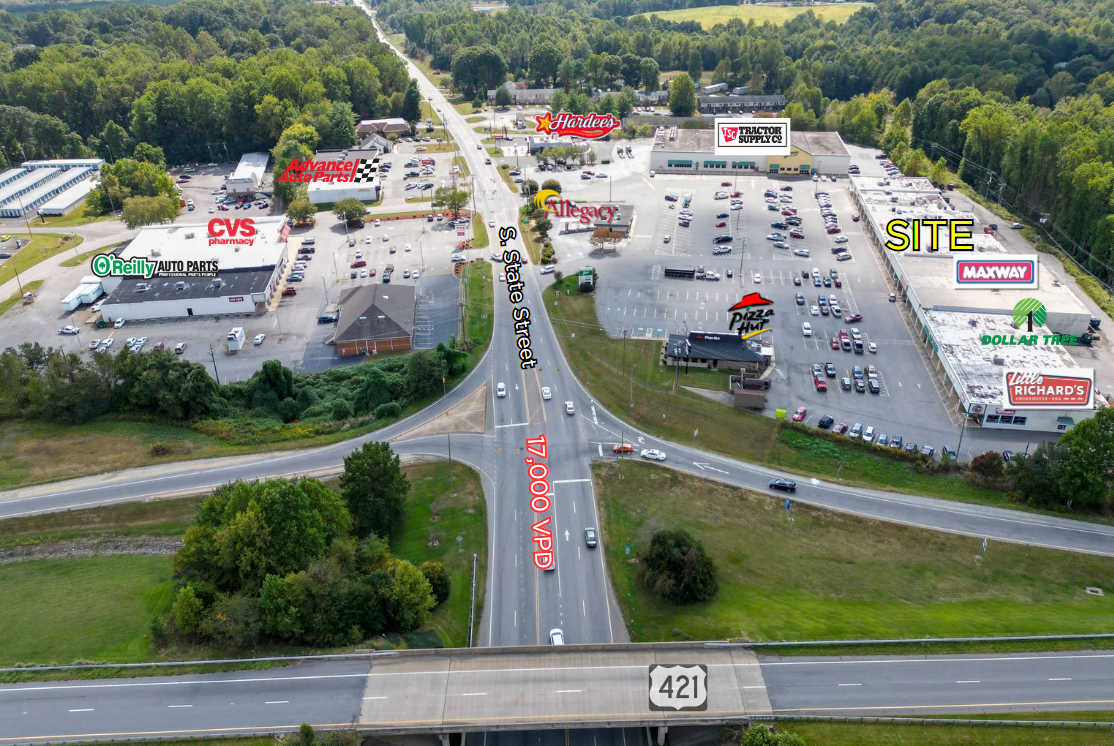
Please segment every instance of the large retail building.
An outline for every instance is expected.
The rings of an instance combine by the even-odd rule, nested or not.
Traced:
[[[650,168],[656,172],[688,174],[703,173],[755,174],[760,173],[797,175],[802,174],[846,175],[850,164],[850,155],[837,132],[791,132],[791,153],[787,156],[715,156],[714,151],[714,130],[690,130],[673,127],[660,127],[656,136],[651,156]]]
[[[243,243],[212,243],[227,240],[228,227],[217,218],[207,224],[178,224],[145,228],[118,254],[123,261],[140,257],[156,261],[202,262],[216,262],[217,271],[214,277],[104,278],[104,289],[109,293],[100,310],[105,321],[177,318],[200,316],[253,314],[263,311],[274,295],[284,268],[288,262],[287,239],[289,229],[283,217],[253,218],[252,235],[246,236],[247,229],[242,222],[235,230]],[[212,223],[219,235],[208,232]]]

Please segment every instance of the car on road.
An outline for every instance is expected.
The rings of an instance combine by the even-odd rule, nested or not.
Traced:
[[[840,350],[840,342],[837,337],[833,336],[830,340],[830,345],[833,350]]]
[[[792,480],[777,478],[770,480],[769,485],[770,489],[779,490],[789,492],[795,492],[796,487],[796,483]]]
[[[266,335],[261,333],[254,336],[253,344],[256,346],[262,345],[265,339]]]
[[[852,388],[851,378],[847,377],[842,377],[840,381],[842,389],[849,392]]]
[[[715,256],[728,254],[732,252],[732,246],[721,246],[713,249],[712,254]]]
[[[1024,227],[1022,223],[1018,222],[1012,222],[1009,226],[1013,229],[1020,229]]]
[[[726,221],[720,221],[715,224],[715,227],[719,228],[726,227],[727,225]]]
[[[875,440],[874,446],[878,447],[884,447],[888,445],[888,436],[883,433],[878,436]]]
[[[957,460],[957,455],[955,450],[947,445],[941,446],[941,452],[942,456],[946,456],[953,461]]]
[[[803,336],[807,337],[811,337],[813,333],[811,325],[809,322],[804,322],[802,325],[802,330]]]
[[[645,449],[641,451],[640,456],[645,459],[662,461],[666,460],[666,454],[660,450],[654,449]]]
[[[575,414],[575,409],[573,401],[565,401],[565,408],[566,414],[571,415]]]
[[[786,223],[779,221],[771,223],[771,227],[777,229],[785,229],[788,227]]]
[[[367,261],[362,259],[354,262],[350,264],[350,268],[354,268],[353,269],[367,266]]]
[[[933,458],[935,453],[935,448],[929,445],[924,445],[920,450],[920,455],[924,456],[928,458]]]
[[[796,229],[794,229],[789,231],[790,237],[798,239],[804,239],[805,237],[804,232]]]
[[[822,378],[814,375],[814,385],[817,391],[822,392],[827,392],[827,385],[826,381]]]
[[[501,398],[506,396],[507,392],[506,386],[503,382],[499,382],[497,386],[497,392],[496,390],[497,397]]]
[[[719,212],[721,213],[717,213],[715,217],[718,219],[721,219],[729,217],[729,214],[726,212]]]
[[[584,532],[585,540],[586,544],[589,548],[593,548],[597,546],[598,541],[596,529],[592,527],[585,527]]]
[[[825,365],[825,372],[828,377],[833,378],[837,377],[837,370],[835,365],[828,361]]]
[[[780,249],[789,249],[790,247],[788,243],[783,241],[775,241],[773,244],[774,247]]]
[[[792,417],[792,420],[798,422],[803,421],[807,415],[807,408],[802,407],[797,408]]]
[[[845,236],[840,235],[842,236],[837,236],[834,240],[837,244],[847,243],[849,239]]]
[[[541,387],[541,393],[543,400],[548,400],[552,399],[552,390],[548,387]]]
[[[1004,462],[1008,464],[1013,462],[1015,455],[1012,451],[1007,450],[1002,452],[1002,457]]]
[[[718,235],[713,238],[713,243],[721,244],[724,243],[730,243],[732,240],[732,236],[724,234],[725,235]]]
[[[844,423],[840,422],[831,430],[836,434],[842,435],[846,434],[848,430],[848,426]]]
[[[76,335],[79,333],[79,329],[77,327],[70,325],[59,328],[58,333],[65,335]]]
[[[841,232],[841,229],[836,225],[829,225],[826,229],[828,234],[837,234]]]
[[[635,449],[634,445],[630,443],[618,443],[613,445],[613,452],[618,453],[633,453]]]
[[[793,284],[796,286],[801,286],[802,284],[802,279],[799,277],[794,277],[793,280]]]
[[[864,381],[860,379],[856,379],[854,382],[855,388],[856,393],[865,393],[866,387]]]
[[[909,442],[904,445],[903,450],[907,453],[916,453],[918,450],[918,445],[913,442]]]
[[[903,439],[901,435],[894,435],[891,439],[889,445],[890,448],[901,450]]]
[[[869,390],[871,394],[880,394],[880,385],[879,381],[871,379],[868,383]]]
[[[870,444],[874,442],[875,430],[873,426],[868,426],[863,434],[862,438],[862,442]]]
[[[810,314],[813,316],[820,316],[820,310],[817,305],[812,305],[810,308]]]
[[[556,628],[550,631],[549,635],[550,643],[553,645],[565,645],[563,630]]]

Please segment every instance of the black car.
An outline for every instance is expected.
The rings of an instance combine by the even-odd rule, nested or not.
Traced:
[[[864,393],[866,389],[864,381],[858,378],[855,382],[855,388],[856,392],[860,393]]]
[[[317,320],[319,324],[324,324],[336,322],[338,319],[337,315],[333,314],[322,314],[318,316]]]
[[[799,286],[803,283],[800,277],[793,277],[793,282],[795,286]]]
[[[825,415],[817,422],[817,427],[823,429],[827,429],[831,427],[834,422],[834,418],[829,415]]]
[[[786,223],[778,221],[779,222],[772,222],[771,225],[772,228],[781,229],[785,229],[788,227]]]
[[[785,192],[793,191],[793,187],[791,186],[785,185],[787,186],[781,186],[780,191]]]
[[[725,212],[721,212],[716,215],[717,220],[718,219],[724,219],[729,217],[729,213]]]
[[[713,243],[729,243],[733,240],[731,235],[719,235],[713,238]]]
[[[796,304],[801,306],[805,306],[805,299],[802,293],[796,293]]]
[[[790,492],[795,492],[796,487],[796,483],[791,480],[775,478],[769,482],[769,487],[772,489]]]
[[[841,381],[841,387],[846,391],[850,391],[852,387],[850,379],[846,377],[842,377],[840,383]]]
[[[830,362],[825,364],[825,368],[827,376],[831,378],[835,378],[837,374],[836,368],[834,364]]]

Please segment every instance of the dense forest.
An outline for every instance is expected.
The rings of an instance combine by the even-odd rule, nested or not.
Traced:
[[[378,40],[366,15],[355,8],[311,4],[293,0],[191,0],[169,7],[118,4],[95,10],[35,12],[24,16],[0,12],[0,143],[12,160],[97,154],[109,160],[129,156],[138,142],[162,148],[168,163],[234,159],[249,150],[271,150],[285,130],[298,123],[313,127],[317,140],[312,146],[347,146],[354,139],[353,116],[401,115],[410,81],[402,63]]]

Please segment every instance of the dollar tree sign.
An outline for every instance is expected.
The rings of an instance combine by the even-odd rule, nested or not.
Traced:
[[[1015,306],[1013,310],[1013,322],[1018,328],[1026,323],[1028,332],[1033,332],[1034,324],[1041,327],[1045,324],[1047,316],[1046,308],[1039,300],[1031,298],[1026,298],[1019,301]]]

